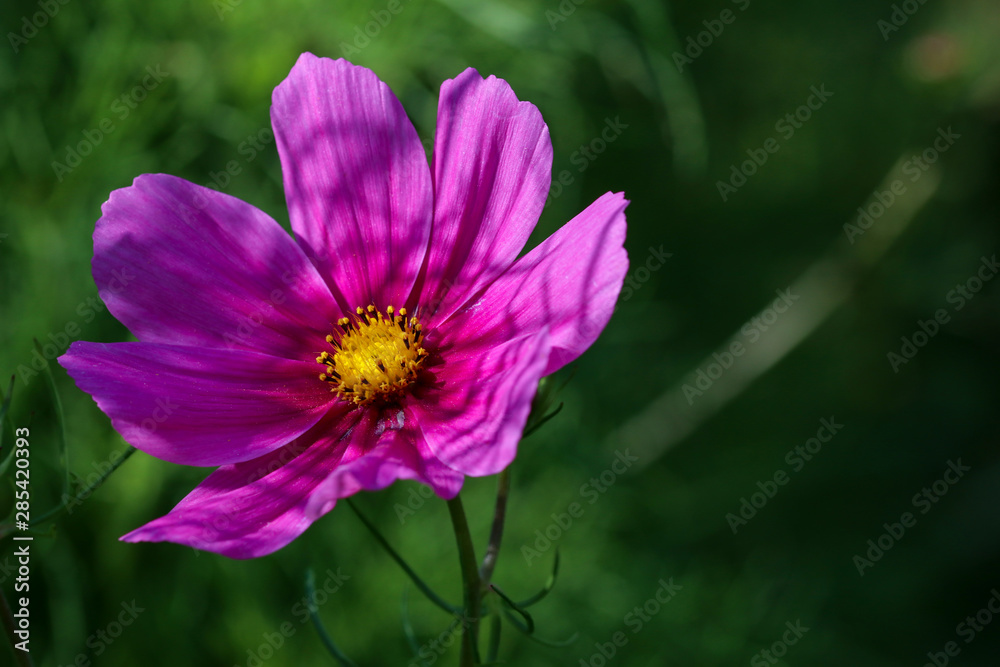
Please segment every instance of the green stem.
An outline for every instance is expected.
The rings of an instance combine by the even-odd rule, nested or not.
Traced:
[[[510,476],[509,467],[499,473],[497,497],[492,528],[488,545],[480,570],[480,579],[484,587],[489,585],[498,557],[501,544],[506,513],[506,509],[510,486]]]
[[[487,658],[487,664],[497,663],[500,644],[502,623],[501,618],[499,613],[493,613],[490,617],[490,634]]]
[[[310,604],[309,607],[310,616],[314,626],[322,642],[327,650],[338,663],[344,667],[357,667],[357,665],[340,650],[336,645],[325,628],[318,614],[318,607],[314,604]],[[313,570],[309,569],[306,576],[306,592],[308,600],[314,603],[316,599],[315,592],[315,578]]]
[[[39,525],[52,518],[66,511],[71,507],[80,504],[102,485],[115,471],[137,451],[134,446],[129,445],[125,450],[121,458],[114,462],[109,469],[99,476],[95,481],[79,492],[68,502],[64,501],[30,522],[31,527]]]
[[[483,585],[479,575],[470,531],[460,495],[447,502],[456,537],[462,574],[465,605],[465,618],[462,627],[463,634],[460,667],[473,667],[479,664],[478,647],[478,628]]]
[[[440,608],[451,614],[457,614],[460,610],[455,606],[449,603],[435,593],[417,574],[381,534],[375,526],[360,510],[350,498],[345,498],[345,501],[369,530],[394,561],[398,564],[425,596]]]
[[[102,485],[128,458],[138,450],[132,446],[128,446],[120,459],[113,463],[110,469],[106,471],[96,480],[78,493],[72,498],[68,499],[64,497],[61,503],[33,519],[29,523],[29,527],[33,529],[67,511],[72,507],[80,504]],[[0,540],[15,532],[15,525],[11,523],[0,524]]]
[[[63,468],[63,481],[62,496],[68,496],[70,491],[70,466],[66,434],[64,412],[59,394],[50,365],[46,364],[44,373],[49,391],[51,395],[58,425],[60,462]],[[34,339],[35,347],[39,354],[44,356],[42,346],[38,339]]]

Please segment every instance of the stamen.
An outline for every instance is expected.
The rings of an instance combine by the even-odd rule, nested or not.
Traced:
[[[408,387],[415,382],[429,353],[420,344],[425,334],[415,316],[407,320],[407,309],[388,306],[384,315],[373,304],[355,309],[356,318],[341,317],[336,323],[342,332],[335,330],[334,334],[326,336],[326,340],[334,350],[333,354],[322,352],[315,360],[326,366],[319,378],[331,386],[331,391],[344,400],[359,406],[397,401],[406,393]]]

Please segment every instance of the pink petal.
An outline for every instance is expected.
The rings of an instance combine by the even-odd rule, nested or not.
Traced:
[[[93,274],[100,294],[111,312],[143,342],[259,351],[289,358],[309,358],[310,350],[321,342],[341,313],[324,282],[289,234],[266,214],[238,199],[172,176],[159,174],[139,176],[132,186],[114,191],[104,206],[94,234]]]
[[[351,443],[340,463],[318,488],[310,500],[308,512],[317,517],[329,510],[337,499],[349,496],[362,490],[375,491],[385,488],[398,479],[415,480],[427,485],[440,497],[449,499],[458,494],[464,479],[461,473],[447,466],[435,456],[421,434],[420,428],[410,410],[386,409],[380,413],[374,410],[365,410],[363,419],[350,435]]]
[[[335,506],[336,500],[364,490],[379,490],[401,478],[420,480],[443,497],[450,498],[457,494],[464,478],[432,457],[424,444],[416,441],[419,432],[395,411],[381,416],[370,410],[349,410],[339,402],[314,428],[287,446],[256,459],[219,468],[178,504],[170,513],[122,537],[125,542],[170,541],[236,558],[251,558],[266,555],[288,544]]]
[[[441,385],[422,393],[408,406],[421,429],[431,451],[444,465],[471,476],[484,476],[500,472],[513,460],[536,390],[549,356],[549,333],[544,328],[532,334],[488,349],[474,349],[458,339],[453,347],[443,346],[440,352],[445,363],[434,371]]]
[[[543,208],[551,180],[552,149],[547,128],[538,111],[531,103],[519,101],[507,83],[492,76],[485,80],[472,68],[441,86],[433,162],[435,195],[434,225],[419,305],[437,313],[429,324],[445,318],[479,290],[489,284],[515,260],[535,226]]]
[[[430,174],[423,148],[398,99],[372,71],[341,60],[335,61],[304,53],[273,95],[272,120],[281,161],[292,226],[299,241],[345,309],[374,304],[382,308],[389,305],[402,306],[408,296],[426,252],[431,222],[432,195]]]
[[[317,378],[322,369],[316,362],[293,361],[252,352],[216,350],[142,343],[121,343],[107,344],[75,342],[59,360],[82,390],[91,394],[125,440],[150,455],[174,463],[199,466],[214,466],[249,460],[275,450],[312,427],[328,409],[333,397],[325,383]]]
[[[488,350],[493,346],[518,337],[529,336],[544,328],[548,329],[552,352],[542,375],[551,374],[580,355],[596,340],[613,313],[628,267],[628,256],[623,247],[626,230],[624,210],[628,203],[621,193],[606,193],[516,263],[498,279],[474,302],[468,304],[450,320],[439,327],[440,338],[459,340],[477,350]]]
[[[345,437],[361,418],[361,412],[347,413],[346,404],[337,404],[320,423],[296,440],[262,457],[218,468],[167,514],[124,536],[121,540],[129,542],[148,542],[169,541],[235,558],[251,558],[266,555],[286,545],[307,529],[320,516],[305,512],[310,496],[336,465],[348,447]]]

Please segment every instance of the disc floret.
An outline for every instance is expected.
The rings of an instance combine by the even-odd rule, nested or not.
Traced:
[[[384,314],[372,304],[366,308],[358,307],[355,316],[339,318],[335,332],[325,338],[334,351],[321,353],[315,360],[327,367],[318,378],[329,384],[332,391],[344,400],[359,406],[398,401],[417,379],[428,353],[422,345],[424,333],[416,317],[408,318],[405,307],[396,311],[390,304]]]

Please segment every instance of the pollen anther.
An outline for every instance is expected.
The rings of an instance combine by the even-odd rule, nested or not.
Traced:
[[[385,315],[371,304],[365,308],[359,307],[355,309],[356,317],[342,317],[335,323],[342,331],[336,330],[325,338],[334,350],[333,354],[324,351],[315,360],[326,367],[319,379],[329,384],[332,391],[345,401],[361,406],[378,402],[385,403],[397,400],[405,394],[408,387],[416,381],[428,353],[420,344],[424,336],[421,326],[415,317],[407,321],[405,308],[395,309],[388,305]]]

